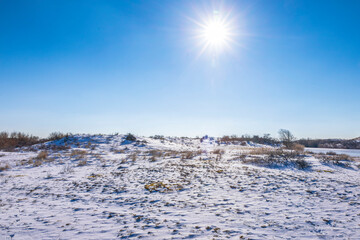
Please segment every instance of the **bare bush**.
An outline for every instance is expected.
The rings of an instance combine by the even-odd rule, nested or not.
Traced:
[[[270,134],[264,134],[263,136],[253,135],[254,136],[247,135],[243,135],[239,137],[236,135],[228,136],[224,136],[218,140],[222,143],[229,144],[239,144],[243,146],[247,146],[247,142],[252,142],[262,144],[266,144],[271,145],[278,144],[278,141],[270,136]]]
[[[284,129],[280,129],[278,133],[279,133],[279,137],[281,141],[287,148],[291,148],[293,144],[293,142],[295,139],[294,135],[288,130]]]
[[[257,165],[267,167],[290,167],[292,166],[297,168],[303,170],[310,168],[310,164],[305,160],[303,155],[301,155],[296,152],[292,151],[285,151],[281,149],[262,148],[258,148],[249,153],[252,155],[242,159],[243,162]]]
[[[129,133],[125,136],[125,140],[133,142],[134,141],[136,141],[136,138],[133,134]]]
[[[346,167],[346,168],[350,167],[350,162],[353,162],[354,160],[353,158],[348,155],[344,154],[336,154],[335,152],[331,152],[329,156],[329,154],[318,154],[314,157],[317,157],[322,163],[326,164],[330,164],[342,167]]]
[[[74,171],[73,167],[72,167],[69,165],[65,165],[61,171],[60,173],[62,174],[69,173],[73,173]]]
[[[0,132],[0,150],[13,151],[14,149],[19,147],[30,146],[34,144],[40,143],[41,141],[38,137],[23,133],[19,132],[13,132],[9,134],[8,132]]]
[[[59,140],[66,137],[72,136],[72,134],[70,133],[65,134],[60,132],[54,132],[50,133],[47,139],[47,140],[52,141]]]

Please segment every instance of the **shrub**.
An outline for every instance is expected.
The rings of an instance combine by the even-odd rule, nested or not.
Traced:
[[[59,140],[63,138],[71,136],[73,134],[68,133],[66,134],[59,132],[53,132],[49,134],[48,139],[50,141]]]
[[[164,140],[164,136],[162,135],[154,135],[156,136],[151,136],[150,138],[162,140]]]
[[[42,141],[38,137],[23,133],[19,132],[13,132],[10,134],[6,132],[0,132],[0,148],[1,150],[12,151],[16,148],[20,147],[29,146],[33,145],[34,144],[40,143]]]
[[[307,169],[311,166],[308,162],[303,159],[297,159],[296,161],[295,159],[295,164],[297,168],[303,170]]]
[[[338,166],[347,168],[350,167],[349,161],[354,161],[354,159],[348,155],[344,154],[337,154],[331,153],[330,155],[326,154],[319,154],[315,156],[323,163],[336,165]]]
[[[291,150],[294,150],[299,152],[303,152],[305,148],[305,146],[300,144],[295,143],[291,146]]]
[[[65,165],[60,173],[62,174],[69,173],[73,173],[74,172],[73,168],[69,165]]]
[[[261,148],[252,150],[251,154],[256,156],[252,156],[245,158],[242,160],[244,163],[248,163],[266,167],[289,167],[293,166],[299,169],[303,170],[309,168],[310,164],[304,160],[304,157],[296,152],[290,151],[285,151],[281,149]],[[258,155],[264,155],[262,156],[257,156]]]
[[[284,129],[280,129],[278,133],[279,133],[279,137],[281,141],[286,147],[290,149],[293,145],[293,140],[294,142],[295,138],[292,133],[288,130]]]
[[[136,138],[133,134],[129,133],[125,136],[125,140],[133,142],[134,141],[136,141]]]

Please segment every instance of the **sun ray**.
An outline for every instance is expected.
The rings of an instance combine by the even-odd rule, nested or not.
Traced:
[[[200,46],[200,50],[199,57],[207,51],[213,55],[217,55],[226,50],[230,49],[231,45],[234,41],[235,33],[233,23],[230,18],[231,15],[230,12],[223,14],[218,11],[212,11],[212,14],[206,16],[199,20],[190,19],[197,27],[196,33],[196,37]]]

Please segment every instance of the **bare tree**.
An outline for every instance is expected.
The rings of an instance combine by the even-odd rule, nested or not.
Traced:
[[[293,144],[293,140],[294,142],[295,138],[292,133],[288,130],[284,129],[281,129],[277,132],[279,133],[279,137],[282,143],[288,148],[290,148]]]

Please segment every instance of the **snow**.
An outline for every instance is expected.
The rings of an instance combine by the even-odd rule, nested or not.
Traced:
[[[139,137],[142,142],[124,142],[124,135],[80,135],[63,140],[46,143],[47,148],[52,145],[63,146],[68,145],[70,149],[58,149],[48,150],[50,159],[37,168],[26,162],[37,156],[38,152],[30,152],[23,148],[20,152],[0,153],[0,165],[9,164],[11,168],[0,173],[0,239],[44,239],[124,239],[131,238],[156,239],[182,239],[186,238],[205,239],[292,239],[360,239],[360,179],[358,163],[354,163],[350,169],[332,165],[326,165],[311,155],[306,156],[306,160],[311,164],[311,169],[303,170],[292,168],[267,168],[243,163],[240,156],[261,145],[251,146],[219,145],[211,138],[202,140],[187,138],[175,138],[155,139]],[[74,149],[87,151],[84,155],[71,155]],[[158,191],[148,191],[145,186],[158,186]],[[221,157],[212,151],[217,150],[224,151]],[[83,166],[78,166],[79,162],[84,159],[88,162]],[[195,156],[189,159],[185,156],[190,152]]]
[[[306,151],[310,151],[316,153],[322,153],[335,152],[337,154],[345,154],[354,157],[360,157],[360,149],[342,149],[324,148],[305,148]]]

